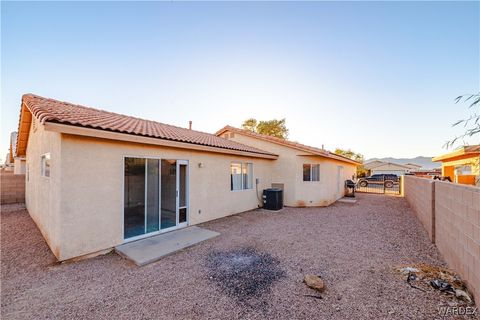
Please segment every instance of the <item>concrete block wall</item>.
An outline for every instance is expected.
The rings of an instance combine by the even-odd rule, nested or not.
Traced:
[[[438,248],[448,265],[457,272],[466,280],[470,290],[473,291],[477,301],[480,301],[480,188],[476,187],[437,181],[435,184],[435,216],[437,233],[435,242]]]
[[[467,284],[477,301],[480,301],[480,188],[452,183],[406,176],[404,186],[406,199],[429,234],[433,235],[432,240],[435,244],[450,268],[460,274]]]
[[[407,201],[414,210],[417,217],[420,221],[427,232],[431,241],[435,243],[435,202],[434,200],[435,184],[433,179],[420,178],[411,176],[404,176],[404,194]]]
[[[15,175],[9,171],[8,173],[2,172],[0,175],[0,204],[23,203],[25,202],[25,175]]]

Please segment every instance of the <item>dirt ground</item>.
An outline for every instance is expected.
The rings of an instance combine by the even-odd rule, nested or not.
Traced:
[[[427,319],[440,318],[439,307],[451,305],[455,301],[438,291],[424,292],[412,288],[391,269],[398,264],[423,263],[445,266],[441,257],[403,198],[360,194],[356,204],[337,203],[327,208],[286,208],[278,214],[260,209],[206,223],[201,226],[222,233],[218,237],[164,258],[158,262],[142,267],[138,267],[114,253],[74,263],[56,264],[53,256],[35,225],[22,206],[3,206],[1,216],[1,319],[277,319]],[[326,291],[319,294],[306,287],[302,282],[304,274],[314,274],[322,277],[326,285]]]

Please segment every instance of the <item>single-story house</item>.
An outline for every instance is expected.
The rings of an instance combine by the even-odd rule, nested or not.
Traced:
[[[26,204],[28,212],[39,228],[57,259],[62,260],[98,253],[127,242],[257,208],[262,204],[262,190],[273,185],[283,186],[286,206],[309,206],[328,205],[343,196],[343,182],[354,174],[357,162],[323,150],[285,141],[281,142],[260,135],[256,136],[228,127],[222,129],[224,133],[216,135],[45,98],[27,93],[22,98],[16,153],[26,158]]]
[[[284,203],[288,206],[326,206],[334,202],[344,195],[344,186],[345,180],[353,179],[359,163],[348,158],[329,152],[329,151],[274,137],[260,134],[247,130],[227,126],[217,131],[216,135],[232,141],[255,147],[281,156],[270,164],[272,186],[281,187],[284,191]]]
[[[370,170],[374,167],[385,163],[384,161],[378,160],[374,160],[366,162],[363,165],[364,169],[369,170]]]
[[[442,166],[442,176],[450,178],[452,182],[470,185],[480,186],[480,145],[472,145],[468,146],[463,146],[452,152],[432,158],[432,161],[437,162],[441,162]]]
[[[375,163],[367,163],[363,166],[369,170],[371,175],[376,174],[394,174],[398,176],[405,175],[405,173],[409,173],[412,169],[412,168],[408,166],[390,162],[379,161],[375,161]]]
[[[404,165],[410,168],[410,172],[412,172],[417,171],[422,169],[422,166],[417,164],[411,163],[408,163],[404,164]]]

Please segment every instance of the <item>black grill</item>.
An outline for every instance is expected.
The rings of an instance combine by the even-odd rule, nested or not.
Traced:
[[[345,183],[345,196],[348,197],[355,197],[355,190],[356,184],[351,180],[346,180]]]

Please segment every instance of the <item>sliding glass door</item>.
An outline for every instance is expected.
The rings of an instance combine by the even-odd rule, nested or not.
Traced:
[[[176,227],[176,208],[177,210],[176,202],[177,190],[176,183],[177,171],[176,160],[167,160],[161,159],[161,184],[162,188],[161,197],[161,229],[168,229]]]
[[[146,172],[147,172],[146,179],[146,201],[147,205],[146,216],[146,233],[154,232],[159,230],[159,216],[160,194],[160,181],[159,177],[160,173],[159,166],[159,159],[147,159]]]
[[[125,157],[124,162],[124,239],[134,239],[149,234],[167,231],[186,226],[188,222],[188,161],[182,160],[169,160],[161,159]]]
[[[126,239],[142,235],[159,230],[159,200],[160,196],[159,181],[159,159],[129,158],[125,158],[124,175],[124,238]]]

